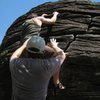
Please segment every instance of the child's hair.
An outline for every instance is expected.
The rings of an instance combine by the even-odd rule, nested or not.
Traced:
[[[32,13],[28,15],[27,18],[28,19],[33,18],[38,16],[36,13]]]

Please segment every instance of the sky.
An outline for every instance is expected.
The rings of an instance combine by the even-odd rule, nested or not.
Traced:
[[[0,0],[0,14],[1,12],[0,17],[0,44],[1,44],[3,39],[5,35],[7,30],[16,19],[22,15],[26,13],[33,8],[37,6],[46,2],[50,2],[51,1],[52,2],[57,1],[59,0]],[[94,0],[92,1],[100,2],[100,0]]]

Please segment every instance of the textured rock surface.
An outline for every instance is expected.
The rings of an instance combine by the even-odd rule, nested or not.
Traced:
[[[38,6],[32,9],[27,13],[26,14],[21,16],[17,19],[15,21],[9,28],[7,31],[0,48],[0,96],[0,100],[10,100],[11,96],[11,81],[9,67],[9,58],[12,53],[15,49],[19,47],[21,36],[22,29],[20,27],[25,20],[27,16],[28,15],[33,12],[40,14],[45,13],[51,13],[56,10],[60,12],[60,14],[57,21],[55,25],[52,26],[52,33],[48,34],[50,38],[54,37],[55,38],[61,43],[58,45],[70,54],[68,58],[66,56],[66,59],[62,67],[61,72],[61,81],[66,85],[66,89],[63,91],[57,90],[56,96],[52,96],[52,90],[49,89],[47,100],[64,100],[68,99],[73,100],[95,100],[99,99],[100,100],[100,32],[100,3],[95,3],[91,2],[88,0],[59,0],[61,1],[53,2],[49,2]],[[48,38],[47,33],[48,25],[43,25],[41,33],[42,36]]]

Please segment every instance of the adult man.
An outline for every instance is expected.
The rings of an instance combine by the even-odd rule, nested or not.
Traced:
[[[50,47],[46,45],[44,39],[38,36],[34,36],[24,42],[23,45],[14,52],[10,59],[10,68],[11,72],[12,80],[13,96],[14,100],[45,100],[47,93],[47,89],[49,81],[52,76],[53,75],[58,71],[65,58],[65,54],[62,49],[61,50],[58,46],[58,44],[55,39],[51,39],[50,42]],[[48,52],[49,49],[52,53],[52,50],[55,50],[52,56],[45,58],[46,56],[44,52]],[[28,57],[21,57],[22,52],[25,50],[26,48],[27,56]]]
[[[39,16],[38,15],[33,13],[27,17],[27,20],[23,23],[22,27],[23,25],[22,39],[24,35],[24,38],[28,38],[34,35],[40,35],[40,34],[42,23],[49,24],[54,24],[56,22],[57,18],[57,17],[59,13],[55,11],[54,13],[53,11],[53,16],[50,18],[48,18],[44,17],[48,15],[46,14],[41,14],[43,15]]]

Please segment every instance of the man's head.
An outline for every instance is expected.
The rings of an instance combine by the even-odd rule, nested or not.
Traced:
[[[46,49],[45,46],[45,42],[43,38],[39,36],[32,36],[29,40],[27,44],[27,48],[26,48],[28,52],[33,53],[41,53]]]
[[[54,49],[50,47],[45,44],[45,41],[42,37],[38,36],[32,36],[29,40],[27,44],[26,50],[28,51],[28,56],[34,58],[48,58],[53,57],[55,53]]]

